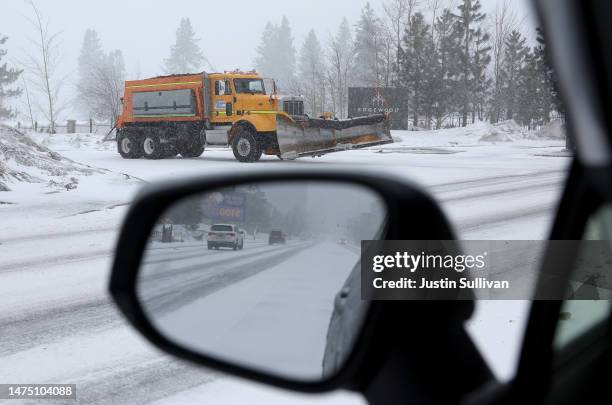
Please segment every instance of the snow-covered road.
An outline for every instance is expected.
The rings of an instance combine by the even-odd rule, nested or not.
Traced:
[[[76,199],[68,192],[48,196],[2,193],[0,200],[9,203],[0,205],[0,282],[0,383],[77,383],[78,403],[189,403],[198,400],[208,403],[266,403],[314,403],[359,404],[363,401],[353,394],[341,393],[318,397],[297,395],[244,382],[176,361],[152,348],[128,327],[109,302],[106,290],[114,242],[127,205],[141,186],[139,182],[94,187]],[[435,195],[463,239],[545,239],[570,159],[546,155],[561,149],[561,142],[539,141],[495,145],[466,143],[450,147],[446,139],[427,140],[424,135],[418,135],[413,143],[452,152],[406,150],[392,145],[388,149],[355,151],[290,162],[267,159],[260,163],[262,167],[281,170],[288,167],[353,168],[401,176],[420,184]],[[255,166],[236,164],[229,150],[210,150],[200,159],[152,161],[123,161],[114,151],[57,144],[54,149],[75,161],[121,173],[149,182],[193,175],[211,176],[220,171],[245,171]],[[502,377],[511,376],[526,306],[520,302],[479,302],[478,312],[470,324],[470,330],[497,374]],[[244,261],[256,262],[268,246],[247,246],[240,252],[210,252],[210,260],[227,260],[231,268],[239,269]],[[276,251],[275,257],[281,261],[298,253],[303,246],[289,244]],[[189,272],[189,261],[201,255],[197,246],[184,246],[194,252],[183,257],[182,270]],[[152,264],[170,259],[169,252],[159,251],[147,258]],[[248,276],[244,274],[224,281],[229,285]],[[159,274],[158,285],[162,289],[163,274]]]

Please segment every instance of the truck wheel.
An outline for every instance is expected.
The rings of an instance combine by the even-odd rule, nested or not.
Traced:
[[[201,141],[197,140],[193,140],[192,142],[183,145],[179,148],[179,152],[183,158],[195,158],[199,157],[203,154],[205,149],[205,145]]]
[[[169,146],[167,146],[163,154],[163,158],[172,158],[176,157],[177,153],[177,151],[175,147],[171,145]]]
[[[145,158],[154,160],[163,158],[165,151],[157,135],[146,135],[143,140],[142,145],[142,151]]]
[[[241,162],[248,163],[259,161],[263,153],[254,136],[251,131],[241,128],[234,138],[232,144],[233,152],[236,159]]]
[[[117,138],[117,143],[118,153],[125,159],[139,159],[142,155],[140,146],[134,137],[121,131]]]

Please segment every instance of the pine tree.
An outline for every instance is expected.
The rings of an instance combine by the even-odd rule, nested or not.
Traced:
[[[289,21],[285,16],[283,16],[276,40],[279,56],[278,61],[280,70],[281,70],[278,77],[283,87],[284,88],[290,91],[295,82],[296,55],[296,51],[293,42],[294,41]]]
[[[535,124],[540,122],[543,116],[544,94],[543,82],[540,80],[540,76],[538,72],[537,58],[534,52],[527,49],[524,60],[524,64],[514,85],[517,89],[519,102],[516,107],[516,120],[522,125],[531,129]]]
[[[176,40],[170,51],[170,57],[164,61],[164,69],[167,74],[179,74],[199,72],[205,68],[205,64],[211,65],[204,55],[199,45],[200,40],[196,37],[195,32],[192,26],[189,18],[182,18],[180,24],[176,32]]]
[[[180,203],[175,204],[171,209],[166,212],[164,220],[166,223],[176,225],[183,225],[192,229],[197,229],[198,226],[203,223],[204,217],[202,202],[202,195],[197,195],[181,200]]]
[[[440,129],[444,120],[457,106],[458,81],[459,75],[457,59],[458,61],[461,38],[455,26],[456,18],[449,9],[444,9],[438,18],[435,25],[435,35],[437,39],[437,43],[433,68],[433,85],[432,90],[434,99],[433,114],[433,118],[435,118],[436,128]]]
[[[325,104],[325,62],[323,58],[323,53],[321,45],[314,31],[311,29],[301,49],[299,61],[299,67],[300,87],[305,98],[305,108],[311,115],[316,116],[321,115],[325,109],[324,102]]]
[[[563,105],[559,91],[555,73],[551,66],[548,56],[548,52],[545,38],[542,29],[536,28],[537,36],[536,40],[538,44],[534,49],[539,80],[543,89],[542,111],[544,124],[550,122],[551,110],[563,115],[565,114],[565,109]]]
[[[267,23],[261,38],[260,44],[257,49],[257,55],[255,59],[255,66],[259,73],[265,76],[273,78],[276,80],[278,87],[281,92],[291,92],[295,86],[295,76],[296,54],[289,20],[284,16],[280,25],[275,25],[270,22]]]
[[[1,64],[3,57],[7,55],[7,50],[0,48],[0,119],[11,118],[15,116],[15,112],[5,104],[7,99],[16,97],[21,94],[22,90],[18,88],[9,89],[5,88],[14,84],[19,78],[22,72],[22,70],[11,68],[8,67],[7,63]],[[0,36],[0,46],[4,45],[9,38]]]
[[[355,65],[355,77],[358,85],[362,86],[377,87],[381,86],[383,81],[383,61],[382,54],[383,50],[381,36],[381,23],[374,10],[368,2],[362,10],[360,19],[356,25],[355,32],[355,59],[360,62]]]
[[[502,65],[503,89],[502,93],[506,114],[506,119],[517,119],[520,105],[523,101],[519,90],[521,78],[523,77],[526,60],[529,50],[526,44],[526,40],[519,31],[513,30],[506,40],[505,45],[504,59]]]
[[[101,41],[96,31],[88,29],[85,34],[78,61],[78,75],[76,103],[79,110],[89,118],[107,121],[109,120],[114,124],[121,111],[121,99],[126,75],[123,54],[118,49],[107,54],[104,52]]]
[[[337,117],[344,118],[347,116],[348,102],[348,89],[352,84],[352,69],[354,62],[354,45],[350,26],[347,19],[344,18],[335,36],[330,40],[327,51],[329,68],[328,75],[328,79],[330,86],[333,103],[332,110]]]
[[[431,99],[431,88],[433,81],[433,51],[434,47],[433,40],[431,36],[431,27],[426,23],[422,13],[416,12],[412,17],[409,27],[405,32],[402,44],[402,52],[400,58],[400,81],[404,87],[409,90],[411,102],[411,110],[413,118],[413,125],[417,126],[419,115],[422,114],[429,115],[431,111],[430,107],[433,102]]]
[[[95,114],[92,104],[96,102],[95,96],[92,96],[90,91],[92,77],[94,73],[104,62],[105,57],[101,42],[97,32],[91,29],[87,29],[84,36],[83,42],[78,60],[78,72],[76,106],[78,110],[85,114],[87,118],[93,118]]]
[[[260,74],[270,77],[274,77],[277,72],[276,59],[276,42],[278,28],[270,22],[267,23],[261,37],[260,43],[257,49],[257,55],[255,59],[255,67]]]
[[[475,51],[477,38],[485,38],[482,26],[486,17],[485,13],[481,12],[481,5],[479,0],[464,0],[458,7],[460,12],[457,16],[456,27],[462,38],[458,61],[460,65],[460,86],[458,95],[462,117],[462,126],[466,126],[471,103],[474,101],[474,90],[476,81],[474,77],[475,68],[474,64],[484,63],[483,55],[478,55]]]
[[[485,106],[492,83],[492,79],[488,76],[487,69],[491,61],[491,57],[490,53],[491,49],[489,45],[490,36],[480,28],[474,31],[474,44],[473,57],[471,65],[472,67],[471,71],[472,75],[471,96],[473,108],[472,109],[472,122],[475,122],[477,114],[479,120],[483,120]]]

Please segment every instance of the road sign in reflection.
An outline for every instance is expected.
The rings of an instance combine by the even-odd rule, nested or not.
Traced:
[[[210,193],[205,200],[202,207],[204,217],[216,221],[239,222],[243,222],[245,219],[245,204],[246,198],[243,193],[231,192],[216,192],[214,193]]]

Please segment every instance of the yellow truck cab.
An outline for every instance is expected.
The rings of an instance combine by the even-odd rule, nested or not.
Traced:
[[[278,99],[274,90],[268,93],[263,79],[255,73],[235,73],[215,74],[209,74],[210,86],[213,92],[212,99],[213,110],[209,120],[212,125],[222,125],[227,124],[232,125],[241,118],[246,121],[250,122],[261,132],[272,132],[276,131],[275,116],[279,112]]]
[[[276,87],[273,80],[266,81],[255,72],[235,72],[216,73],[207,75],[209,82],[211,105],[210,118],[207,123],[207,143],[211,145],[232,145],[236,158],[240,161],[258,161],[262,153],[269,155],[281,155],[276,137],[277,114],[288,114],[279,108],[279,98],[276,92]],[[301,113],[303,116],[303,100],[293,101],[301,104]]]

